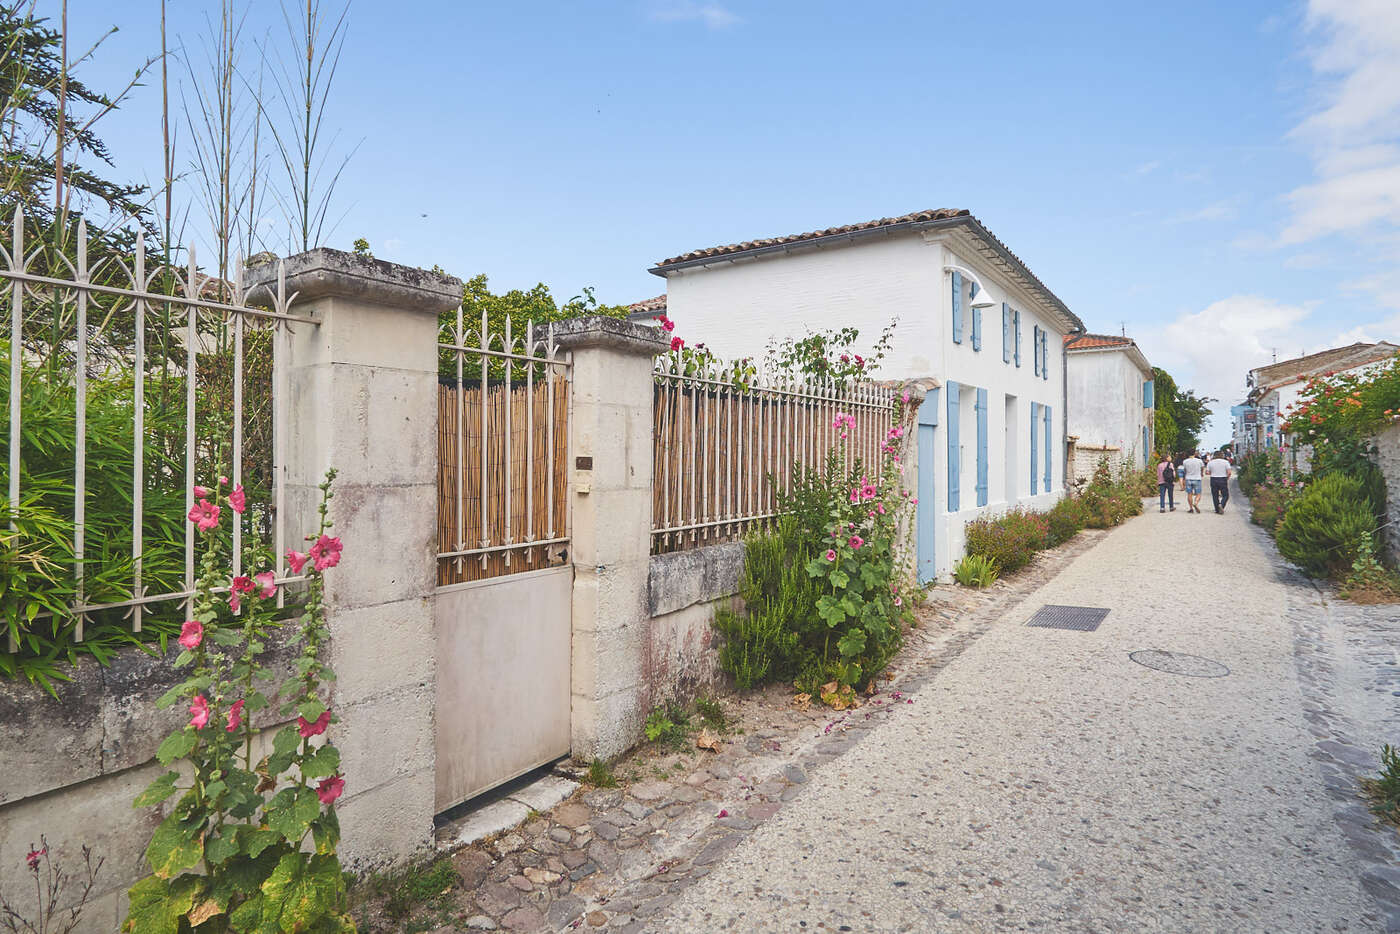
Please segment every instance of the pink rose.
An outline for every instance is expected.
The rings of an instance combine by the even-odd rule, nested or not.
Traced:
[[[190,724],[198,730],[202,729],[207,725],[210,715],[208,700],[202,695],[197,695],[193,702],[188,709],[191,715]]]
[[[829,549],[826,553],[825,558],[830,562],[835,561],[837,556],[837,552],[833,549]]]
[[[301,737],[308,738],[323,734],[327,728],[331,715],[329,710],[322,713],[314,722],[307,721],[304,717],[298,716],[298,732]]]
[[[245,511],[246,505],[246,495],[241,484],[234,487],[228,497],[229,504],[235,513],[241,514]]]
[[[330,805],[342,794],[345,782],[339,774],[328,777],[317,784],[317,796],[323,804]]]
[[[199,646],[203,637],[203,626],[198,620],[188,620],[183,623],[180,635],[178,639],[179,644],[186,649],[193,650]]]
[[[286,553],[286,557],[293,573],[300,574],[309,556],[306,554],[289,549]]]
[[[257,586],[257,594],[260,598],[265,599],[271,598],[276,593],[275,577],[274,573],[270,571],[266,571],[255,575],[255,579]]]
[[[196,524],[200,530],[207,531],[217,526],[219,521],[220,507],[211,503],[206,499],[200,499],[190,510],[187,516],[188,520]]]
[[[242,713],[245,703],[245,699],[240,699],[233,704],[228,713],[227,720],[226,732],[234,732],[241,726],[242,720]]]
[[[319,572],[336,566],[339,562],[343,546],[339,538],[322,534],[309,550],[309,556],[313,561],[315,570]]]

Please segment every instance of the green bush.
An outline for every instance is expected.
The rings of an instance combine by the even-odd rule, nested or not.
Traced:
[[[990,586],[999,578],[995,561],[982,555],[967,554],[963,557],[955,567],[954,576],[958,583],[968,587],[983,588]]]
[[[998,517],[971,520],[966,525],[965,553],[969,555],[980,555],[994,562],[1000,573],[1011,573],[1027,565],[1036,551],[1048,546],[1049,522],[1045,514],[1017,509]]]
[[[1246,496],[1253,497],[1255,489],[1266,482],[1281,483],[1284,478],[1284,465],[1281,453],[1276,448],[1252,453],[1244,458],[1239,468],[1238,479],[1241,490]]]
[[[1338,576],[1346,572],[1354,562],[1363,533],[1373,533],[1375,526],[1375,518],[1364,482],[1346,474],[1334,473],[1321,478],[1309,487],[1289,505],[1277,527],[1276,537],[1280,553],[1313,577]]]
[[[1251,514],[1251,521],[1265,529],[1273,536],[1279,523],[1291,502],[1301,494],[1303,488],[1301,484],[1285,480],[1283,481],[1264,481],[1257,483],[1249,499]]]
[[[1142,481],[1138,472],[1132,470],[1115,479],[1106,458],[1102,458],[1097,466],[1093,477],[1079,497],[1085,510],[1085,524],[1087,528],[1104,529],[1115,527],[1130,517],[1141,513],[1143,495],[1140,491]]]
[[[1381,771],[1377,777],[1362,779],[1363,788],[1371,799],[1373,813],[1394,824],[1400,825],[1400,752],[1385,743],[1381,753]]]
[[[723,608],[716,612],[714,624],[723,638],[718,657],[721,668],[731,675],[742,691],[770,681],[794,677],[803,658],[799,646],[803,636],[816,633],[819,623],[815,609],[821,586],[805,571],[812,554],[810,543],[803,538],[796,515],[782,516],[772,530],[747,537],[744,569],[739,591],[745,607],[741,612]]]
[[[1066,496],[1056,503],[1047,513],[1048,533],[1047,538],[1049,547],[1055,547],[1070,540],[1085,527],[1088,519],[1088,510],[1079,498]]]

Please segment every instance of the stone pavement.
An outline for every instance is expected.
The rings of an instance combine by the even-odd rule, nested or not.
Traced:
[[[847,752],[814,773],[796,800],[742,840],[707,876],[639,929],[659,931],[1229,931],[1283,932],[1400,930],[1393,899],[1396,833],[1373,822],[1355,796],[1354,775],[1373,769],[1377,744],[1400,738],[1397,704],[1394,608],[1339,608],[1288,570],[1237,507],[1223,515],[1150,512],[1114,531],[998,621],[941,669],[923,674],[906,712],[882,720]],[[1042,603],[1104,607],[1112,612],[1094,633],[1027,627],[1022,624]],[[1128,653],[1153,649],[1201,655],[1228,668],[1224,677],[1193,677],[1136,665]]]

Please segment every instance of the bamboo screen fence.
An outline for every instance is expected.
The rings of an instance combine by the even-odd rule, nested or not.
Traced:
[[[778,491],[789,492],[794,469],[802,466],[823,467],[829,451],[842,450],[842,466],[848,469],[857,460],[877,476],[883,464],[881,447],[892,424],[893,389],[867,384],[844,386],[831,382],[757,378],[742,387],[720,376],[718,368],[693,375],[679,356],[671,355],[659,362],[655,376],[652,552],[663,553],[732,540],[772,520],[779,512]],[[838,412],[855,419],[844,440],[835,424]]]

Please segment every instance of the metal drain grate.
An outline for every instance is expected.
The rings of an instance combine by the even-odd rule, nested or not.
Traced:
[[[1110,611],[1105,608],[1045,605],[1025,625],[1033,627],[1052,628],[1088,632],[1096,630]]]

